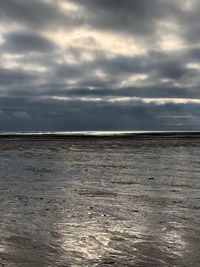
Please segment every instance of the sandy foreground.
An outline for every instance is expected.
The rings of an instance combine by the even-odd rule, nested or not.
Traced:
[[[50,140],[46,141],[8,140],[0,140],[0,266],[17,267],[103,267],[107,266],[164,267],[200,267],[200,138],[145,138],[140,140],[120,139],[101,140],[101,138],[86,140],[80,138],[76,140]]]

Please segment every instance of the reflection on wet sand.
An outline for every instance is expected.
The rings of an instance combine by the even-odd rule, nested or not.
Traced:
[[[14,141],[0,142],[0,266],[19,267],[47,267],[54,266],[65,267],[92,266],[96,267],[113,266],[159,267],[176,266],[200,266],[199,250],[200,242],[200,208],[199,197],[200,181],[199,177],[200,167],[199,163],[200,143],[198,139],[178,139],[118,140],[79,140],[39,141],[27,142],[22,140]]]

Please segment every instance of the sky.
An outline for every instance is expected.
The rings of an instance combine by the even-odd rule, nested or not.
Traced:
[[[0,131],[88,131],[92,130],[107,131],[154,131],[158,130],[169,131],[200,130],[200,26],[200,0],[0,0]]]

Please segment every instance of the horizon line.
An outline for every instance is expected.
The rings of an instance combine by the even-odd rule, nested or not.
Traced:
[[[139,137],[139,138],[146,137],[175,137],[192,136],[197,137],[195,136],[200,135],[200,131],[0,131],[0,139],[24,138],[43,139],[47,138],[48,139],[53,138],[51,139],[78,138],[82,138],[80,137],[89,138],[115,138],[120,137],[124,138]]]

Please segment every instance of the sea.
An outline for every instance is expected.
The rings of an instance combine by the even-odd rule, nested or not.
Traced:
[[[104,267],[108,266],[119,267],[200,267],[200,132],[195,132],[0,132],[0,266],[4,267]]]

